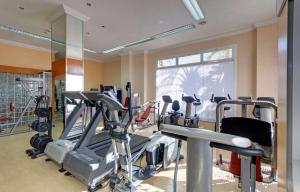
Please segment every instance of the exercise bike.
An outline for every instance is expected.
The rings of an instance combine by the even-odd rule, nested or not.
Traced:
[[[186,102],[186,108],[184,120],[183,126],[187,127],[196,128],[198,127],[200,119],[198,115],[197,114],[197,107],[201,105],[200,99],[194,94],[194,97],[190,96],[184,96],[184,93],[182,96],[182,101]],[[192,104],[194,107],[194,115],[190,114],[192,113]]]

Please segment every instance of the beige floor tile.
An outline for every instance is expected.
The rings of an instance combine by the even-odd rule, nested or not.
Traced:
[[[0,158],[0,192],[79,192],[86,191],[86,186],[76,179],[72,177],[67,177],[58,171],[59,168],[52,162],[45,162],[46,157],[42,157],[34,160],[30,159],[25,153],[26,149],[30,148],[29,141],[34,132],[5,137],[0,137],[0,144],[1,149]],[[168,169],[161,171],[154,177],[146,181],[139,186],[138,191],[156,192],[165,191],[172,191],[174,164],[172,164]],[[216,168],[214,168],[214,181],[213,187],[215,192],[232,192],[239,191],[237,187],[237,182],[232,175]],[[184,161],[180,165],[178,180],[178,192],[184,192],[186,180],[185,171],[186,165]],[[277,191],[277,185],[275,184],[268,185],[258,184],[258,192],[273,192]],[[57,138],[61,132],[61,125],[59,122],[54,129],[54,137]],[[183,153],[185,153],[185,144],[183,148]],[[110,191],[107,189],[102,189],[101,191]],[[148,130],[146,135],[152,132]]]

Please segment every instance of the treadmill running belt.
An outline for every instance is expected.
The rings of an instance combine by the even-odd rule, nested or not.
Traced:
[[[138,135],[132,134],[130,143],[131,153],[135,153],[142,149],[148,141],[150,141],[151,140],[147,137],[142,136]],[[107,144],[106,147],[103,148],[96,151],[94,152],[98,155],[103,157],[106,156],[107,152],[109,149],[111,145],[112,144]]]
[[[101,132],[97,134],[92,137],[91,141],[88,146],[90,146],[101,142],[106,140],[110,140],[109,132],[108,131],[105,131]]]

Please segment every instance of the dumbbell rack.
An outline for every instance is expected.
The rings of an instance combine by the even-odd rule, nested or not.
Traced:
[[[34,114],[35,103],[31,101],[27,107],[26,111],[24,111],[27,103],[31,97],[30,93],[22,86],[21,82],[16,81],[16,78],[28,79],[33,78],[40,78],[44,80],[41,82],[29,81],[23,82],[28,89],[32,92],[37,92],[40,87],[46,87],[49,93],[51,93],[51,73],[45,72],[39,74],[30,74],[4,73],[0,73],[0,137],[14,134],[27,132],[31,130],[28,126],[31,122],[35,120],[36,118]]]

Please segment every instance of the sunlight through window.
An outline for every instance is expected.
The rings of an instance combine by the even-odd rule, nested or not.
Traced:
[[[197,109],[197,113],[203,121],[215,121],[215,115],[216,103],[211,103],[210,99],[212,94],[216,96],[225,96],[229,93],[233,98],[235,95],[235,74],[235,59],[223,59],[226,58],[233,58],[232,51],[233,53],[233,48],[228,48],[224,49],[219,49],[218,51],[210,52],[207,51],[203,54],[209,54],[206,58],[213,59],[220,59],[215,61],[212,63],[201,61],[201,53],[193,55],[178,57],[176,66],[176,58],[172,58],[175,63],[175,68],[173,62],[171,67],[158,68],[156,72],[156,98],[162,102],[162,95],[169,95],[174,100],[179,100],[181,107],[181,112],[185,113],[185,103],[181,100],[182,94],[193,96],[195,93],[201,100],[201,105]]]

